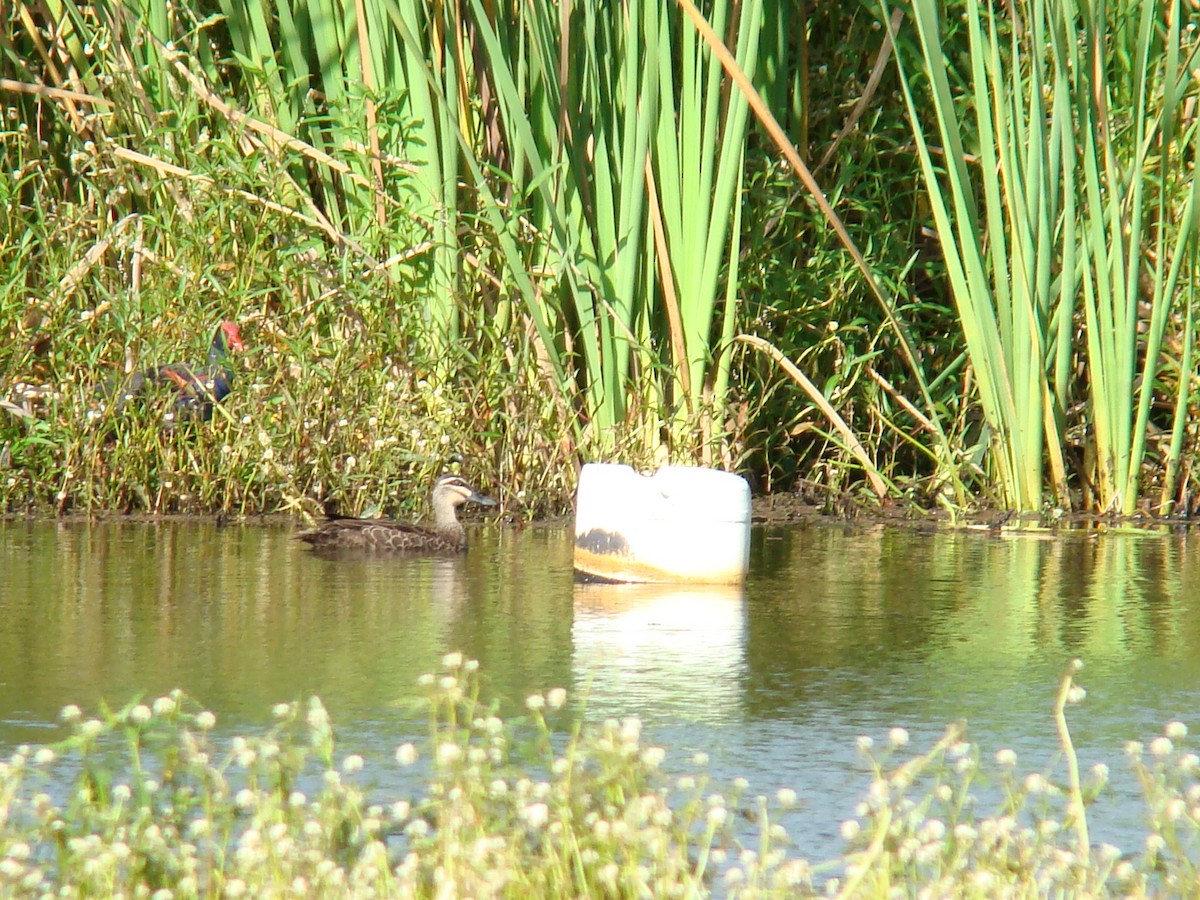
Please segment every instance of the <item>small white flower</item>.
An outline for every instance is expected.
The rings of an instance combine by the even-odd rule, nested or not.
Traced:
[[[931,819],[926,822],[923,829],[922,840],[937,843],[943,839],[946,833],[946,829],[945,825],[941,820],[935,819]]]
[[[549,819],[548,806],[544,803],[534,803],[524,808],[522,815],[528,825],[535,830],[543,827]]]
[[[342,765],[342,770],[347,774],[351,774],[356,773],[362,770],[364,763],[363,756],[356,754],[351,754],[344,759]]]
[[[197,714],[194,721],[197,728],[203,731],[211,730],[216,725],[216,716],[210,711],[204,710]]]
[[[1015,766],[1017,762],[1017,755],[1012,749],[1004,748],[996,752],[996,762],[1001,766],[1007,768],[1011,768]]]
[[[152,706],[153,712],[157,715],[164,716],[173,713],[177,707],[175,699],[169,696],[162,696],[155,699]]]
[[[1188,729],[1186,724],[1178,720],[1174,720],[1165,726],[1164,732],[1167,737],[1177,741],[1186,737],[1188,733]]]
[[[909,734],[907,730],[901,727],[894,727],[889,732],[888,736],[889,744],[893,747],[897,748],[905,746],[909,743]]]
[[[861,826],[857,820],[850,819],[843,821],[840,828],[840,832],[844,840],[848,842],[853,841],[859,834],[861,830]]]
[[[567,697],[567,693],[565,689],[557,687],[551,689],[546,696],[547,705],[553,710],[561,709],[565,704]]]
[[[871,805],[876,808],[882,807],[888,802],[890,795],[890,787],[887,781],[881,778],[874,780],[868,788],[868,799]]]
[[[1160,758],[1170,755],[1174,749],[1174,745],[1170,738],[1166,737],[1157,737],[1151,743],[1150,750],[1153,755]]]
[[[794,789],[788,788],[782,788],[776,792],[776,801],[779,806],[786,809],[794,807],[797,802],[797,795]]]
[[[654,746],[646,748],[642,754],[642,760],[649,768],[657,768],[665,758],[666,752],[664,748]]]
[[[290,703],[276,703],[272,708],[272,714],[275,718],[280,719],[288,717],[291,713],[292,708]]]
[[[309,706],[306,716],[306,723],[311,730],[318,731],[325,731],[330,727],[330,722],[328,712],[317,697],[312,697],[309,702]]]
[[[533,694],[526,698],[525,704],[528,709],[532,711],[540,711],[545,705],[545,698],[540,694]]]
[[[396,759],[401,765],[406,766],[410,765],[415,762],[418,756],[416,747],[410,742],[406,742],[398,747],[395,754]]]
[[[463,659],[462,653],[457,651],[446,654],[442,660],[442,666],[447,669],[457,669],[462,665]]]
[[[417,837],[424,836],[428,831],[428,823],[423,819],[414,819],[405,827],[405,833],[411,836]]]
[[[611,862],[602,867],[598,875],[600,882],[614,891],[617,886],[620,870],[616,863]]]
[[[874,743],[873,739],[869,736],[864,735],[858,737],[856,740],[856,746],[859,751],[864,753],[868,751],[873,747]]]
[[[45,766],[53,762],[56,758],[56,753],[52,748],[46,747],[41,747],[34,753],[34,760],[35,764]]]
[[[459,745],[452,742],[444,742],[437,747],[437,764],[442,767],[449,767],[454,765],[462,759],[463,753],[462,749]]]
[[[984,870],[972,874],[971,879],[972,885],[985,894],[989,894],[995,885],[996,877],[992,872]]]

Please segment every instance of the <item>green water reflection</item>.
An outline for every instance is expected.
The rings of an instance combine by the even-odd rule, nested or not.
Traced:
[[[951,720],[968,719],[971,737],[989,751],[1011,745],[1034,765],[1050,764],[1056,751],[1050,711],[1057,678],[1070,657],[1083,657],[1089,698],[1071,717],[1084,764],[1101,760],[1120,767],[1124,740],[1149,736],[1174,717],[1193,725],[1200,696],[1200,545],[1192,535],[1076,534],[1050,539],[825,527],[754,532],[750,583],[742,590],[574,585],[570,535],[565,527],[476,530],[470,552],[461,559],[322,560],[307,553],[280,528],[7,522],[0,528],[0,746],[54,739],[58,712],[69,701],[87,707],[181,687],[214,710],[226,732],[267,721],[272,703],[320,694],[349,749],[385,755],[407,727],[405,702],[417,696],[416,679],[453,648],[481,661],[487,692],[515,711],[529,693],[564,685],[592,717],[640,715],[657,742],[682,751],[708,750],[721,771],[748,776],[759,791],[793,786],[831,838],[865,783],[853,738],[902,724],[926,744]]]
[[[569,546],[552,530],[488,534],[481,549],[462,559],[370,560],[331,561],[316,558],[289,540],[285,530],[260,528],[219,529],[202,525],[65,525],[21,523],[0,528],[0,565],[6,573],[0,603],[0,717],[10,725],[53,721],[64,702],[123,701],[142,691],[153,695],[179,685],[232,721],[263,720],[272,703],[319,693],[335,715],[385,715],[397,699],[411,696],[417,677],[434,666],[448,647],[456,647],[480,660],[489,677],[501,685],[567,682],[570,673],[571,583]]]
[[[10,723],[51,721],[65,702],[115,701],[180,686],[229,715],[258,719],[274,701],[317,693],[355,715],[411,695],[415,679],[452,648],[479,659],[496,692],[515,702],[531,691],[557,685],[591,685],[593,701],[652,710],[664,703],[683,719],[786,714],[822,684],[861,685],[868,706],[873,677],[906,679],[890,701],[960,695],[991,702],[1011,688],[1010,679],[1043,680],[1046,695],[1068,657],[1083,656],[1090,671],[1129,686],[1138,680],[1187,693],[1200,679],[1200,557],[1193,537],[1073,534],[1054,539],[821,528],[755,533],[752,577],[746,592],[703,588],[573,585],[568,534],[564,528],[481,531],[465,559],[321,560],[296,546],[282,529],[175,525],[8,523],[0,526],[0,716]],[[847,707],[845,696],[825,696],[821,702]]]

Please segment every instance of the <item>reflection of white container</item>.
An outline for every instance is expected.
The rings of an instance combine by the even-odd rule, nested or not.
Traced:
[[[612,581],[633,582],[686,582],[735,584],[744,582],[748,567],[750,534],[750,495],[748,483],[738,475],[704,468],[665,466],[652,476],[642,476],[626,465],[586,464],[580,474],[576,502],[574,568],[583,575]]]
[[[724,723],[740,718],[745,664],[745,612],[744,589],[732,586],[661,584],[577,584],[574,588],[574,616],[572,626],[573,665],[578,688],[586,694],[589,714],[625,716],[631,713],[662,719]]]

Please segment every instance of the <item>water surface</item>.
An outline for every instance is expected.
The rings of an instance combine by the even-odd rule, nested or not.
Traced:
[[[58,712],[66,702],[92,709],[101,698],[115,704],[181,687],[217,713],[220,730],[230,735],[267,723],[273,703],[320,695],[333,717],[343,749],[388,757],[399,741],[421,732],[406,712],[420,674],[436,669],[442,654],[454,649],[480,661],[488,692],[513,713],[529,693],[565,686],[590,718],[639,715],[648,738],[678,759],[705,750],[719,778],[747,777],[753,793],[793,787],[802,801],[791,831],[802,836],[800,852],[820,858],[838,850],[837,829],[868,785],[854,739],[863,733],[882,740],[891,726],[906,726],[917,749],[929,746],[951,721],[966,719],[970,738],[990,753],[1004,746],[1018,750],[1022,770],[1048,768],[1057,753],[1051,711],[1059,677],[1070,657],[1083,657],[1088,700],[1070,718],[1082,762],[1108,761],[1118,778],[1092,834],[1131,849],[1140,832],[1141,808],[1123,760],[1124,741],[1148,738],[1174,717],[1199,727],[1200,684],[1200,545],[1189,535],[1092,534],[1043,538],[826,527],[754,531],[751,578],[744,589],[575,585],[566,528],[478,529],[464,559],[324,560],[291,542],[289,529],[188,524],[84,524],[0,522],[0,749],[59,738]]]

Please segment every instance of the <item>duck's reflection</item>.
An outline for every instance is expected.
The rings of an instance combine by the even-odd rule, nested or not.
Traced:
[[[744,665],[745,595],[741,587],[634,584],[577,584],[574,589],[573,662],[579,689],[588,692],[588,709],[594,714],[653,714],[694,721],[717,722],[737,717]]]

